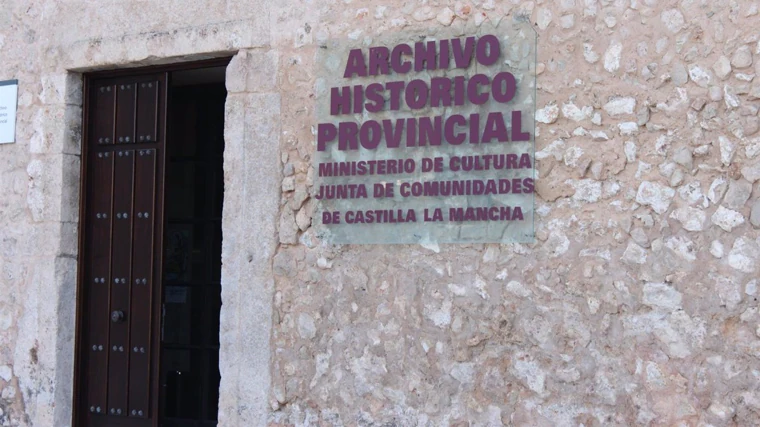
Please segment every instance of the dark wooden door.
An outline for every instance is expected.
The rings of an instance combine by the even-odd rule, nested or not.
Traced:
[[[77,377],[77,425],[85,427],[146,427],[156,425],[158,413],[157,396],[160,328],[161,255],[163,212],[163,174],[166,138],[167,73],[157,73],[123,78],[93,79],[86,84],[83,208],[80,272],[80,304]]]

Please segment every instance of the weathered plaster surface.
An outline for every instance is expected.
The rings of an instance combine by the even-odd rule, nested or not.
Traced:
[[[69,426],[72,376],[81,100],[79,71],[160,63],[224,54],[236,54],[228,69],[226,127],[220,425],[547,425],[760,425],[760,319],[756,301],[760,244],[760,166],[760,19],[758,2],[721,0],[391,1],[67,1],[39,0],[0,7],[0,78],[20,79],[18,142],[0,149],[0,425]],[[324,246],[309,230],[315,58],[320,42],[332,37],[350,37],[370,45],[377,34],[411,27],[467,29],[515,14],[528,15],[539,33],[538,240],[535,245],[403,246]]]
[[[756,298],[760,216],[756,165],[760,160],[759,108],[760,24],[757,1],[559,0],[555,1],[355,2],[319,3],[322,13],[280,8],[272,32],[291,31],[272,40],[294,41],[294,48],[281,45],[281,80],[296,87],[283,90],[284,172],[293,173],[295,184],[285,182],[279,231],[282,244],[273,262],[276,281],[270,423],[274,425],[525,425],[756,425],[760,423],[760,344]],[[538,32],[539,169],[537,243],[533,245],[323,247],[298,219],[311,181],[308,165],[313,145],[309,117],[314,50],[329,37],[349,37],[371,46],[376,35],[408,28],[455,26],[465,33],[486,20],[498,20],[514,14],[528,14]]]
[[[215,2],[195,3],[189,8],[187,2],[18,2],[0,12],[2,61],[2,75],[18,79],[20,86],[17,144],[0,147],[0,182],[7,190],[0,199],[0,224],[2,283],[0,290],[0,425],[70,426],[73,383],[77,238],[81,141],[81,72],[101,69],[131,67],[235,55],[227,80],[229,94],[226,109],[225,189],[220,368],[223,378],[220,390],[220,425],[264,425],[267,419],[273,278],[270,264],[276,247],[276,223],[280,186],[280,95],[274,82],[278,68],[277,56],[269,44],[269,21],[267,5],[246,8],[220,7]],[[243,214],[256,205],[258,216]],[[264,65],[255,60],[259,57],[269,59]]]

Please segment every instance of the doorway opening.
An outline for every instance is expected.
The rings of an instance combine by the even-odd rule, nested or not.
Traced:
[[[220,378],[219,365],[219,333],[220,329],[224,127],[226,93],[225,73],[229,58],[188,64],[85,74],[85,92],[80,257],[79,264],[76,372],[74,425],[89,427],[216,427],[217,423]]]
[[[220,374],[219,369],[219,324],[221,304],[221,225],[223,194],[224,111],[226,93],[224,79],[225,67],[174,72],[170,78],[165,200],[166,231],[165,238],[163,318],[161,346],[161,425],[165,427],[211,427],[217,425]]]

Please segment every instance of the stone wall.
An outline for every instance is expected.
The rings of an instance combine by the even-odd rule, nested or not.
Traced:
[[[760,421],[760,337],[756,281],[759,256],[760,121],[760,19],[757,1],[627,1],[559,0],[555,1],[494,1],[365,3],[348,1],[336,6],[322,6],[321,22],[307,17],[289,22],[304,26],[304,46],[282,47],[283,80],[305,91],[300,96],[283,94],[284,167],[283,198],[279,227],[280,247],[274,259],[275,284],[271,406],[270,422],[275,425],[455,426],[686,425],[757,425]],[[486,20],[506,19],[513,14],[529,15],[538,33],[538,154],[537,241],[534,245],[357,246],[323,247],[312,235],[302,213],[311,180],[308,167],[313,144],[308,115],[313,51],[327,37],[348,37],[371,44],[375,35],[417,27],[429,28],[432,36],[443,26],[455,26],[466,34]]]
[[[760,317],[757,306],[760,211],[760,15],[758,2],[721,0],[367,1],[132,1],[14,0],[0,11],[0,79],[19,78],[18,142],[0,149],[0,425],[61,426],[70,425],[77,240],[82,71],[235,55],[228,69],[226,127],[220,426],[361,425],[526,425],[760,425]],[[506,19],[515,13],[529,17],[538,32],[537,242],[531,245],[327,246],[317,240],[310,228],[316,51],[327,38],[346,37],[370,43],[379,34],[413,28],[459,28],[465,34],[486,20]]]
[[[2,77],[19,79],[18,143],[0,146],[0,182],[5,190],[0,198],[0,394],[0,426],[69,426],[72,418],[77,251],[82,112],[82,72],[234,56],[227,75],[228,95],[225,116],[225,185],[220,368],[223,377],[220,389],[220,425],[266,425],[270,354],[269,347],[273,282],[270,263],[277,246],[276,227],[281,178],[278,141],[281,97],[275,84],[279,65],[277,54],[270,42],[270,15],[265,2],[254,6],[241,3],[220,6],[218,2],[156,1],[101,2],[55,1],[14,1],[0,9]],[[240,215],[255,205],[259,216]]]

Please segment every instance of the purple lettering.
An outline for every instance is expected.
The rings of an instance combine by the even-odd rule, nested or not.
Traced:
[[[390,91],[390,110],[395,111],[400,109],[400,102],[401,94],[406,84],[402,81],[397,81],[395,82],[390,82],[386,83],[385,88]]]
[[[349,86],[344,87],[340,88],[335,87],[331,88],[331,115],[349,114],[351,106],[351,90]]]
[[[425,70],[436,70],[436,41],[430,41],[426,43],[416,41],[415,46],[414,55],[415,65],[414,70],[418,72]]]
[[[446,119],[445,126],[445,137],[446,141],[450,144],[457,145],[462,144],[466,138],[466,134],[463,132],[455,133],[454,126],[458,125],[461,126],[466,126],[466,119],[461,115],[453,115]]]
[[[366,65],[362,50],[360,49],[352,49],[349,54],[346,68],[344,74],[344,78],[351,78],[355,74],[360,77],[367,77],[367,72]]]
[[[520,168],[530,168],[532,167],[531,158],[529,154],[528,153],[524,153],[520,156],[519,167]]]
[[[381,47],[373,47],[369,49],[370,62],[369,65],[369,74],[374,76],[375,75],[381,74],[385,75],[390,74],[389,69],[389,62],[388,62],[390,53],[387,47],[379,46]]]
[[[439,59],[439,69],[449,69],[449,40],[445,39],[440,41],[440,50],[438,55]]]
[[[495,101],[502,103],[506,103],[510,101],[514,98],[516,91],[516,81],[514,75],[508,72],[502,72],[494,76],[492,83],[492,94]]]
[[[524,190],[523,193],[533,193],[534,191],[534,182],[533,178],[525,178],[523,181]]]
[[[405,100],[407,105],[412,109],[422,109],[427,105],[429,90],[426,82],[420,79],[416,79],[409,82],[405,91]]]
[[[358,114],[362,113],[363,109],[364,97],[364,87],[360,85],[355,85],[353,92],[353,113]]]
[[[442,116],[435,116],[431,122],[431,117],[422,117],[419,119],[420,137],[419,145],[423,146],[429,143],[429,145],[434,146],[441,145],[442,141]]]
[[[480,126],[479,127],[479,122],[480,114],[471,114],[469,119],[470,129],[470,143],[474,144],[480,142],[479,130]]]
[[[472,104],[479,105],[485,104],[488,100],[489,96],[488,93],[479,93],[478,89],[478,85],[486,85],[491,81],[486,75],[482,74],[477,74],[472,76],[468,83],[467,88],[467,95],[469,100]]]
[[[365,107],[368,112],[379,112],[382,110],[385,101],[382,95],[383,85],[379,83],[372,83],[367,86],[365,95],[367,100],[372,101],[365,104]]]
[[[465,104],[466,91],[465,86],[465,76],[458,76],[454,78],[454,104],[457,106],[461,106]]]
[[[500,44],[497,37],[493,35],[486,35],[478,39],[476,51],[476,58],[479,63],[485,66],[490,66],[497,62],[500,56]]]
[[[403,119],[397,119],[395,128],[391,120],[383,120],[383,127],[386,140],[386,144],[388,148],[398,148],[400,144],[405,120]]]
[[[522,192],[522,180],[518,178],[514,178],[516,179],[512,179],[512,190],[513,194]]]
[[[416,144],[416,135],[417,121],[413,118],[408,118],[407,121],[407,147],[414,147]]]
[[[508,140],[507,129],[505,124],[503,114],[500,112],[490,112],[487,117],[485,127],[482,138],[482,142],[486,143],[489,142],[495,138],[500,142],[507,142]]]
[[[368,120],[362,124],[360,131],[360,140],[362,147],[369,150],[373,150],[377,148],[381,140],[382,134],[380,125],[377,121],[373,120]]]
[[[334,140],[337,135],[337,131],[336,126],[330,123],[320,123],[318,126],[317,136],[318,142],[318,151],[325,151],[326,147],[326,143]]]
[[[354,122],[341,122],[339,125],[339,135],[338,139],[339,145],[339,150],[343,151],[351,149],[352,150],[357,150],[359,145],[358,141],[357,136],[359,129],[358,124]]]
[[[470,65],[475,45],[475,37],[469,37],[465,39],[465,45],[463,49],[461,39],[452,39],[452,46],[455,68],[466,68]]]
[[[511,123],[512,127],[512,141],[530,141],[530,133],[522,131],[522,111],[512,111],[512,119]]]
[[[412,49],[409,45],[405,44],[399,44],[393,48],[391,53],[390,64],[394,72],[401,74],[406,74],[411,70],[412,66],[411,61],[402,61],[402,55],[412,55]]]
[[[451,106],[451,79],[440,77],[435,77],[431,79],[430,96],[430,105],[433,107],[438,107],[442,105],[447,107]]]

